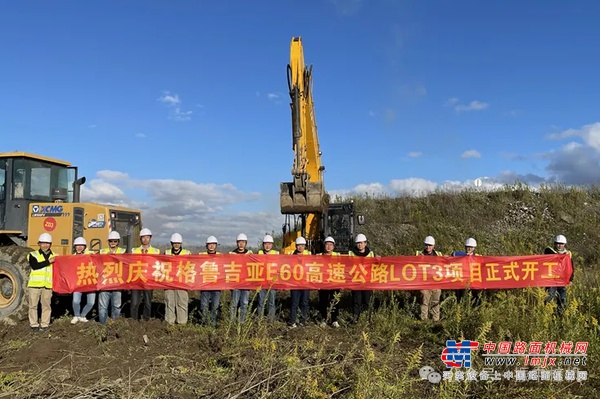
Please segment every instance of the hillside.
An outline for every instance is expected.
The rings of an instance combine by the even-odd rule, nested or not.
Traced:
[[[563,318],[555,317],[555,305],[544,305],[545,292],[541,289],[503,290],[486,293],[482,305],[475,307],[466,299],[458,304],[451,292],[443,292],[442,323],[422,322],[416,318],[418,304],[412,292],[377,292],[377,309],[370,320],[365,319],[350,325],[351,299],[346,291],[341,299],[341,329],[323,328],[314,322],[298,329],[288,329],[285,324],[289,306],[289,292],[278,292],[282,310],[280,320],[273,324],[252,318],[243,325],[233,325],[224,319],[217,328],[194,325],[168,327],[162,321],[134,322],[126,318],[104,327],[94,322],[71,326],[67,316],[58,318],[47,332],[31,332],[26,322],[16,326],[0,326],[0,397],[21,398],[39,397],[50,398],[383,398],[556,398],[596,397],[600,386],[599,331],[600,305],[598,259],[600,192],[598,188],[572,189],[557,187],[533,191],[519,187],[492,192],[467,191],[454,193],[438,193],[423,197],[379,198],[354,197],[358,212],[365,215],[367,224],[360,229],[369,239],[371,247],[380,255],[408,255],[421,247],[425,235],[433,235],[444,253],[462,249],[462,244],[469,235],[477,239],[480,253],[498,255],[539,253],[558,234],[564,234],[569,241],[568,248],[574,251],[577,271],[573,285],[569,287],[569,304]],[[440,357],[446,340],[463,338],[487,342],[512,341],[556,341],[589,342],[587,365],[579,368],[588,372],[585,381],[475,381],[432,383],[420,379],[418,371],[422,366],[431,366],[441,373],[444,369]],[[473,369],[480,371],[485,368],[481,357],[474,356]],[[162,316],[162,306],[156,302],[156,317]],[[316,295],[313,291],[311,307],[316,309]],[[221,299],[227,303],[228,292]]]

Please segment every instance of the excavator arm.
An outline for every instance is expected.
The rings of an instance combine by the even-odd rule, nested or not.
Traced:
[[[325,189],[323,176],[325,168],[322,164],[321,153],[319,145],[312,90],[312,68],[305,65],[301,37],[296,37],[291,40],[290,51],[290,62],[287,67],[287,74],[292,120],[292,146],[294,157],[291,182],[281,182],[280,187],[280,197],[281,213],[287,216],[283,229],[283,252],[287,253],[295,250],[295,239],[301,235],[307,240],[310,250],[317,252],[322,251],[322,240],[330,234],[336,240],[336,251],[347,253],[353,245],[354,227],[354,202],[343,202],[330,203],[330,198]],[[365,219],[360,216],[358,224],[363,224]]]
[[[323,172],[325,168],[322,164],[317,131],[312,93],[312,67],[305,66],[301,37],[292,38],[290,49],[290,62],[287,68],[288,88],[291,101],[290,105],[292,117],[292,149],[294,153],[294,160],[291,172],[293,182],[281,182],[281,213],[286,214],[321,213],[326,211],[329,200],[324,187]]]
[[[319,145],[312,92],[312,68],[305,65],[302,43],[301,37],[294,37],[291,42],[290,49],[290,62],[287,67],[287,75],[292,121],[292,148],[294,155],[293,166],[291,172],[293,181],[280,183],[280,197],[281,213],[287,215],[284,227],[284,236],[283,251],[294,250],[294,239],[302,234],[310,244],[320,238],[321,216],[327,212],[329,201],[329,197],[325,190],[323,178],[324,167],[322,163]]]

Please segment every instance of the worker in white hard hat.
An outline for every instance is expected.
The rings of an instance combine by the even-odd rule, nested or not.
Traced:
[[[567,296],[567,289],[565,285],[560,287],[547,287],[548,295],[544,303],[549,303],[556,299],[558,305],[557,310],[558,314],[562,316],[566,308]],[[572,252],[566,249],[567,240],[564,235],[557,235],[554,239],[554,245],[551,247],[546,247],[543,254],[568,254],[572,261]],[[574,275],[574,265],[569,281],[572,282]]]
[[[71,324],[75,324],[79,322],[88,322],[87,315],[92,309],[95,304],[96,296],[96,291],[86,293],[86,304],[82,311],[81,306],[81,301],[83,294],[82,292],[73,292],[72,297],[72,307],[74,316],[71,321]],[[79,255],[90,254],[91,252],[87,248],[87,242],[84,237],[78,237],[73,241],[74,247],[73,255]]]
[[[110,307],[110,319],[115,320],[120,316],[122,301],[122,290],[101,290],[98,294],[98,312],[99,322],[102,324],[106,324]],[[125,254],[126,250],[119,246],[121,238],[119,232],[113,230],[109,232],[107,240],[109,246],[101,249],[100,248],[99,254],[111,254],[115,255],[120,254]],[[108,283],[118,283],[118,275],[113,276],[108,278]]]
[[[271,322],[275,321],[276,315],[276,291],[270,287],[260,290],[258,296],[258,304],[257,313],[260,317],[264,316],[265,300],[267,303],[267,310],[268,320]],[[274,238],[270,235],[266,234],[263,238],[262,243],[262,248],[258,252],[258,254],[279,254],[279,251],[273,249],[274,245]]]
[[[248,308],[250,294],[250,290],[246,290],[234,289],[232,293],[230,309],[230,315],[231,321],[236,321],[238,313],[238,307],[239,309],[239,319],[242,324],[245,321]],[[247,248],[247,244],[248,240],[246,235],[242,233],[237,236],[236,241],[236,249],[230,252],[230,254],[236,254],[243,255],[252,254],[253,252]]]
[[[135,320],[139,320],[139,307],[143,299],[144,305],[142,318],[147,321],[151,318],[153,291],[149,289],[143,290],[131,290],[131,318]],[[136,254],[159,255],[161,251],[151,245],[152,235],[151,229],[143,228],[140,232],[141,247],[132,248],[131,253]]]
[[[420,316],[421,320],[427,320],[430,315],[434,322],[440,321],[440,307],[441,289],[427,289],[425,290],[420,290],[421,298],[421,312]],[[428,235],[424,240],[425,248],[421,251],[417,250],[415,255],[432,256],[444,256],[441,252],[435,250],[436,243],[434,237]]]
[[[165,289],[165,320],[169,325],[178,324],[186,324],[188,320],[188,315],[189,295],[187,290],[183,289]],[[172,248],[165,250],[165,255],[179,256],[182,255],[191,255],[191,251],[183,248],[182,245],[183,240],[182,235],[178,233],[173,233],[170,239],[171,247]]]
[[[477,242],[474,238],[470,237],[465,240],[464,246],[465,250],[463,251],[453,251],[450,256],[482,256],[476,253],[477,246]],[[476,290],[470,289],[474,300],[473,305],[477,306],[481,304],[481,290]],[[458,289],[453,291],[456,296],[457,302],[461,302],[466,292],[466,289]]]
[[[319,296],[319,309],[322,319],[321,327],[326,327],[329,322],[335,329],[340,327],[338,320],[339,314],[339,309],[338,305],[339,301],[340,290],[338,289],[331,290],[327,289],[318,290]],[[323,240],[324,247],[324,251],[317,255],[330,256],[341,256],[339,252],[334,251],[335,245],[335,241],[333,237],[329,236]]]
[[[353,322],[357,323],[361,315],[366,309],[368,312],[368,318],[370,321],[373,307],[373,290],[354,290],[352,290],[353,302]],[[375,253],[368,247],[367,237],[362,233],[355,236],[355,245],[349,252],[349,256],[354,257],[376,257]]]
[[[300,326],[304,326],[308,320],[310,290],[304,289],[296,289],[290,290],[291,294],[291,306],[290,317],[288,321],[288,326],[291,328],[295,328],[299,325],[296,323],[297,319],[298,308],[300,308]],[[311,255],[310,251],[306,249],[307,243],[306,239],[301,236],[296,238],[295,243],[296,249],[290,254],[299,255]]]
[[[39,249],[28,254],[28,261],[31,268],[28,283],[29,308],[28,315],[30,326],[33,330],[45,331],[49,326],[51,317],[52,284],[53,264],[55,261],[55,254],[51,251],[52,237],[49,233],[42,233],[38,239],[38,243]],[[38,305],[41,303],[41,323],[38,316]]]
[[[221,292],[220,290],[200,290],[200,301],[201,323],[204,325],[209,325],[216,326],[217,320],[219,316],[219,311]],[[206,251],[199,253],[206,255],[212,255],[221,254],[217,250],[218,244],[218,240],[216,237],[211,235],[206,240]]]

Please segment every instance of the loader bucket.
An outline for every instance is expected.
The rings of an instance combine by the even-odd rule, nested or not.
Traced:
[[[328,209],[329,198],[324,189],[323,183],[315,182],[311,182],[307,183],[307,188],[306,192],[297,192],[292,182],[282,182],[280,185],[280,196],[281,214],[323,213]]]

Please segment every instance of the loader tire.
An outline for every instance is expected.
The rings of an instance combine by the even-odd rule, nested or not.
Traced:
[[[27,257],[32,250],[31,248],[16,246],[0,246],[0,322],[11,324],[15,324],[20,321],[27,319],[28,305],[27,285],[28,281],[30,268]]]

